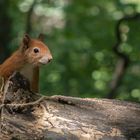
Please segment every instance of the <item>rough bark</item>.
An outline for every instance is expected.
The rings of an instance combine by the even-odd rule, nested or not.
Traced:
[[[3,92],[1,92],[1,101],[0,105],[1,111],[0,115],[1,120],[0,139],[5,140],[68,140],[121,140],[125,140],[129,139],[138,140],[140,139],[140,106],[139,104],[122,101],[117,100],[101,99],[78,98],[74,97],[58,96],[46,97],[48,96],[42,96],[31,92],[29,88],[29,84],[27,80],[18,73],[15,73],[9,80],[5,86]]]

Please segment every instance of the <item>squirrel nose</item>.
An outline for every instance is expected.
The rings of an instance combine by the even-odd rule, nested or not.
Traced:
[[[52,58],[53,59],[51,55],[48,59],[48,62],[51,62]]]
[[[39,62],[39,63],[43,64],[47,64],[48,63],[52,60],[52,56],[45,55],[45,56],[40,59]]]
[[[51,62],[52,58],[51,58],[47,60],[49,61],[47,62]]]

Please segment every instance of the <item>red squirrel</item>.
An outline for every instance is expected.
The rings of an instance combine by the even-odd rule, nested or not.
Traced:
[[[5,82],[15,71],[21,72],[20,73],[23,75],[29,80],[31,86],[31,90],[34,92],[38,92],[39,90],[39,68],[41,64],[48,64],[52,59],[52,55],[49,49],[43,42],[43,37],[41,33],[38,38],[39,39],[31,39],[29,35],[25,34],[21,43],[20,47],[8,58],[0,65],[0,77],[1,75],[4,79]]]

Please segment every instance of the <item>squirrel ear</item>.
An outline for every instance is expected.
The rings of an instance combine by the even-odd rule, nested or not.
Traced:
[[[44,34],[40,33],[38,37],[38,38],[40,41],[44,41]]]
[[[23,44],[27,46],[27,48],[30,41],[30,38],[28,34],[25,34],[23,38]]]
[[[29,48],[29,43],[31,39],[30,38],[28,34],[25,34],[22,41],[21,46],[22,47],[20,47],[22,51],[24,51]]]

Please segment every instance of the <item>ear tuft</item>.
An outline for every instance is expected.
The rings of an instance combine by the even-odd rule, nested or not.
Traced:
[[[28,34],[25,34],[23,38],[21,47],[20,47],[22,51],[24,51],[29,48],[29,43],[31,39],[30,38]]]
[[[38,37],[38,38],[40,41],[44,41],[44,34],[40,33]]]
[[[23,44],[28,46],[29,42],[30,42],[30,38],[28,34],[25,34],[23,38]]]

